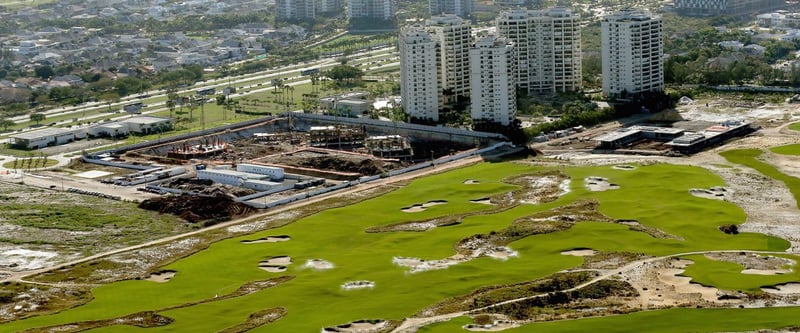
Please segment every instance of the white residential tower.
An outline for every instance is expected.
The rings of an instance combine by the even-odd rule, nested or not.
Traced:
[[[603,93],[608,96],[624,97],[628,95],[646,92],[658,92],[664,90],[662,23],[661,17],[652,16],[645,12],[632,9],[625,9],[607,16],[603,20],[601,26]]]
[[[515,49],[512,41],[504,37],[489,35],[478,40],[470,50],[471,88],[471,116],[474,121],[486,121],[498,123],[506,126],[512,123],[516,115],[516,91],[515,72],[516,60]]]
[[[529,92],[545,93],[556,92],[579,91],[582,87],[581,41],[580,19],[579,15],[564,7],[556,7],[545,10],[512,9],[501,12],[496,21],[498,33],[512,40],[517,50],[518,66],[515,74],[518,85]]]

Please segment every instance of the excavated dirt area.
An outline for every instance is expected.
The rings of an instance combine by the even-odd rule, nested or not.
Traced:
[[[258,162],[279,165],[301,168],[314,169],[347,173],[357,173],[361,175],[376,175],[405,166],[408,164],[392,160],[383,160],[369,155],[314,148],[315,149],[305,149],[276,155],[272,155],[257,159]]]
[[[189,222],[194,223],[202,221],[211,220],[217,222],[247,215],[256,211],[256,209],[241,203],[235,202],[232,198],[225,196],[183,195],[181,196],[167,196],[145,200],[139,204],[140,208],[159,212],[176,215]]]

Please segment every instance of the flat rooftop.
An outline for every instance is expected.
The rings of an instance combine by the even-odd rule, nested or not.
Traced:
[[[624,128],[608,133],[604,134],[594,138],[594,140],[606,142],[611,142],[616,141],[631,135],[636,135],[642,131],[632,128]]]
[[[167,118],[148,116],[138,116],[136,117],[132,117],[121,121],[121,122],[141,124],[154,124],[159,123],[170,120],[171,119]]]
[[[74,133],[74,130],[65,128],[53,127],[47,128],[13,135],[9,137],[16,139],[31,140],[39,139],[44,137],[53,136],[57,136],[72,133]]]

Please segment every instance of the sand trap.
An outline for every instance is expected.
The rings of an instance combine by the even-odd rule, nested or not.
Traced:
[[[563,255],[580,256],[582,257],[587,256],[593,256],[597,254],[598,252],[594,250],[590,249],[577,249],[573,250],[563,251],[559,253]]]
[[[746,269],[740,272],[741,274],[762,275],[777,275],[784,274],[792,272],[791,270],[783,269],[766,270],[762,269]]]
[[[436,270],[445,269],[452,265],[459,263],[460,261],[446,259],[440,260],[423,260],[418,258],[400,257],[394,257],[391,261],[395,264],[402,267],[406,267],[410,268],[409,272],[414,273],[432,270]]]
[[[485,204],[489,205],[493,205],[493,204],[490,199],[491,198],[486,197],[484,198],[470,200],[471,203]]]
[[[480,182],[476,180],[470,179],[468,179],[464,181],[463,184],[471,185],[472,184],[479,184]]]
[[[327,327],[323,329],[323,332],[348,333],[367,333],[380,332],[384,331],[387,327],[388,323],[384,320],[359,320],[347,324],[339,325],[335,327]]]
[[[277,256],[266,260],[259,262],[258,267],[263,270],[274,273],[283,272],[287,270],[286,266],[292,263],[291,257],[285,256]]]
[[[713,187],[709,189],[690,189],[689,192],[693,195],[699,197],[710,199],[723,200],[729,192],[726,188],[722,187]]]
[[[284,256],[277,256],[261,262],[260,264],[269,265],[287,265],[292,263],[291,258],[292,257]]]
[[[508,247],[502,246],[504,247],[496,247],[489,250],[485,252],[485,255],[492,258],[502,260],[506,260],[511,257],[516,257],[519,255],[517,251],[515,251]]]
[[[87,171],[80,173],[74,175],[74,176],[83,178],[87,178],[92,179],[107,176],[113,174],[110,172],[95,170],[90,170],[92,171]]]
[[[359,281],[352,281],[344,283],[341,287],[341,288],[345,290],[362,289],[370,289],[374,288],[375,284],[373,281],[361,280]]]
[[[584,179],[585,186],[591,191],[600,191],[615,190],[620,188],[618,184],[609,183],[608,179],[601,177],[596,177],[588,177]]]
[[[774,288],[761,288],[762,291],[773,294],[785,295],[790,294],[800,294],[800,283],[788,283],[774,286]]]
[[[613,169],[624,170],[633,170],[637,168],[635,166],[627,165],[616,165],[612,167]]]
[[[259,268],[268,272],[275,273],[285,272],[287,269],[287,267],[285,266],[261,266],[260,264]]]
[[[266,243],[281,242],[290,240],[290,236],[286,235],[281,235],[277,236],[269,236],[253,240],[242,240],[241,243],[245,244],[249,244]]]
[[[308,268],[316,270],[327,270],[331,269],[335,267],[334,264],[328,261],[321,259],[311,259],[306,261],[306,262],[303,266],[304,268]]]
[[[718,290],[717,288],[702,286],[702,285],[690,282],[692,277],[678,276],[676,275],[683,273],[685,269],[679,268],[665,268],[658,270],[658,277],[660,281],[675,288],[675,292],[685,294],[699,293],[703,299],[710,302],[714,302],[718,300],[717,294]]]
[[[170,280],[175,276],[177,272],[176,271],[168,270],[163,270],[158,272],[157,272],[150,274],[150,275],[146,280],[160,283],[164,283],[169,281]]]
[[[427,208],[438,205],[446,204],[448,202],[445,200],[433,200],[427,202],[423,204],[414,204],[411,206],[402,208],[401,211],[410,213],[417,212],[425,211]]]

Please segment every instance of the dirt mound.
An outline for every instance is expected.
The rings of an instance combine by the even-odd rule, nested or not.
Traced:
[[[139,204],[139,208],[155,211],[164,214],[171,214],[179,216],[185,220],[192,223],[209,220],[225,220],[237,216],[241,216],[249,214],[256,210],[252,207],[233,201],[229,196],[196,196],[185,195],[181,196],[172,196],[149,199],[145,200]]]
[[[340,172],[353,172],[368,175],[375,175],[385,172],[384,163],[378,160],[365,159],[360,161],[355,161],[347,160],[331,156],[326,156],[305,160],[299,163],[302,167],[330,170],[334,170]]]
[[[182,178],[177,178],[175,179],[163,184],[163,186],[175,189],[179,189],[185,192],[191,192],[213,196],[226,195],[231,195],[235,197],[240,197],[256,193],[255,190],[220,184],[214,184],[213,180]]]

